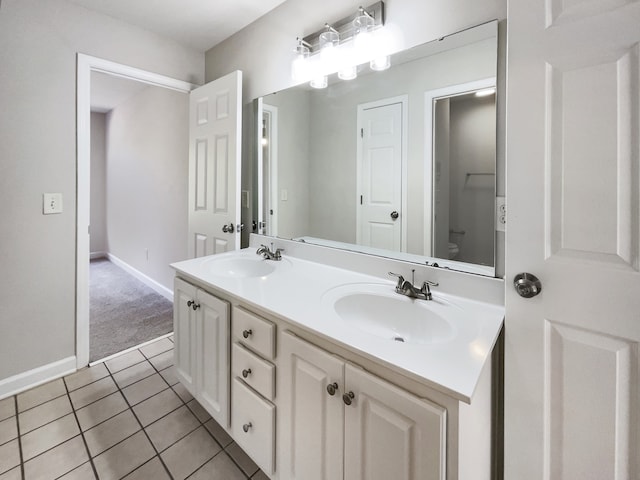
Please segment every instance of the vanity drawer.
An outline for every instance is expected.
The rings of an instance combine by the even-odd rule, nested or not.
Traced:
[[[242,343],[266,358],[271,359],[275,358],[275,340],[276,326],[272,323],[253,314],[239,307],[233,307],[232,328],[234,337]]]
[[[232,431],[234,440],[253,460],[265,473],[272,474],[274,470],[275,436],[275,406],[262,398],[245,385],[238,378],[234,378],[232,386]]]
[[[275,366],[251,352],[237,343],[233,343],[232,348],[232,370],[233,376],[241,378],[249,385],[262,395],[268,399],[273,400],[275,393]]]

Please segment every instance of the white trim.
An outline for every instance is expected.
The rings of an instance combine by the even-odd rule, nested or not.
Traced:
[[[173,303],[173,291],[159,283],[120,259],[113,254],[107,253],[106,256],[110,261],[158,293]]]
[[[148,341],[142,343],[128,348],[119,352],[110,355],[101,359],[89,363],[89,367],[102,363],[106,362],[112,359],[120,356],[130,352],[144,347],[155,342],[169,337],[173,335],[173,331],[169,333],[165,334]]]
[[[96,71],[186,93],[197,87],[190,83],[84,54],[78,53],[77,60],[77,165],[76,257],[76,368],[82,368],[89,364],[89,259],[90,255],[89,238],[90,204],[90,140],[91,72]]]
[[[401,161],[401,217],[401,252],[407,252],[407,234],[408,225],[404,218],[407,213],[408,203],[408,102],[408,94],[398,96],[357,105],[357,127],[356,129],[357,143],[356,188],[356,242],[359,246],[361,242],[360,233],[361,212],[359,206],[360,193],[362,189],[360,174],[362,161],[362,143],[360,133],[362,126],[361,116],[364,110],[371,109],[401,103],[402,107],[402,135],[401,142],[402,146]]]
[[[71,356],[61,360],[9,377],[0,381],[0,400],[13,395],[75,372],[76,370],[76,356]]]
[[[102,258],[106,258],[108,254],[107,252],[99,251],[97,252],[91,252],[90,255],[90,260],[92,260]]]
[[[278,107],[263,103],[263,113],[266,113],[270,118],[269,127],[269,170],[270,176],[269,180],[270,186],[270,199],[266,207],[271,207],[274,213],[268,219],[267,235],[272,236],[277,236],[278,232],[278,197],[279,199],[278,187]]]
[[[424,256],[432,256],[433,236],[433,215],[434,195],[433,188],[425,188],[433,185],[433,120],[435,112],[433,108],[433,103],[435,99],[457,96],[469,93],[473,91],[496,86],[496,77],[490,77],[484,79],[445,87],[428,91],[425,92],[425,107],[424,111],[425,119],[425,153],[424,170],[425,174],[424,183],[425,187],[424,192]],[[495,275],[495,267],[491,267],[493,271],[492,275]]]

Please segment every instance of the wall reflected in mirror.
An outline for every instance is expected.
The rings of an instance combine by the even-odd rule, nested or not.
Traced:
[[[497,22],[491,22],[394,55],[391,68],[383,72],[360,72],[357,79],[349,81],[332,80],[326,89],[318,90],[301,85],[258,99],[258,206],[258,233],[423,263],[438,262],[440,266],[493,276],[495,271],[496,113]]]

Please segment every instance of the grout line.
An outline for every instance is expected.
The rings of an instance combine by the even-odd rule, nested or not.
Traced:
[[[77,415],[76,410],[70,397],[68,388],[65,381],[63,381],[64,386],[67,393],[67,396],[72,409],[72,413],[74,416],[79,431],[87,453],[88,458],[96,479],[100,478],[99,477],[95,466],[85,437]]]
[[[15,417],[17,433],[17,437],[19,453],[20,465],[21,476],[22,480],[26,479],[25,478],[24,463],[24,459],[22,447],[22,438],[20,430],[19,417],[17,395],[15,395],[14,398]]]
[[[135,346],[130,347],[126,349],[103,358],[89,363],[89,367],[102,363],[105,363],[110,360],[135,350],[139,350],[139,349],[155,342],[173,335],[173,331],[155,338],[151,340],[147,341]],[[144,353],[140,352],[143,356],[143,357],[147,358]]]

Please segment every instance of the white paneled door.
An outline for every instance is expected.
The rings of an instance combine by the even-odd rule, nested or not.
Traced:
[[[403,196],[402,184],[403,158],[403,103],[392,99],[388,103],[382,102],[358,106],[358,140],[357,181],[358,185],[357,212],[357,244],[396,251],[402,251]]]
[[[505,478],[511,480],[640,479],[640,431],[639,372],[640,310],[639,89],[640,2],[623,0],[597,1],[509,0],[507,140],[507,180],[509,211],[506,245],[505,446]],[[541,280],[542,292],[531,298],[520,297],[510,283],[519,272],[529,272]]]
[[[189,199],[188,254],[190,258],[219,253],[240,248],[240,224],[241,138],[242,72],[236,71],[192,91],[190,95],[189,152]]]

